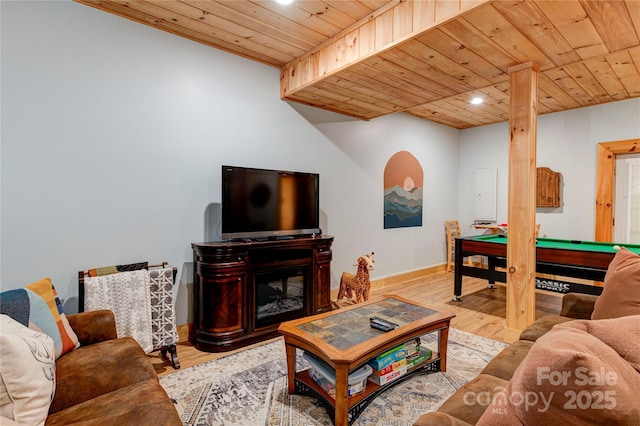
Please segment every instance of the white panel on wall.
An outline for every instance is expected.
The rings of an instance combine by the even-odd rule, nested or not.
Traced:
[[[497,218],[497,169],[494,168],[490,169],[479,169],[474,171],[474,183],[475,187],[474,198],[474,222],[495,222]]]

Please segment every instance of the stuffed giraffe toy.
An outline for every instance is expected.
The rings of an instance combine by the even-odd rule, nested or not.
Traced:
[[[352,299],[355,292],[356,302],[367,301],[369,298],[370,284],[370,278],[369,271],[373,269],[375,260],[373,258],[374,253],[372,252],[359,257],[354,265],[358,267],[355,275],[348,272],[343,272],[340,282],[339,290],[337,298],[339,300],[346,296]]]

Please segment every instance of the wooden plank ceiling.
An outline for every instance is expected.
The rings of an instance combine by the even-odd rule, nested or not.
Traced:
[[[281,69],[281,98],[367,120],[400,111],[460,129],[509,120],[509,67],[531,61],[539,66],[539,113],[544,114],[621,100],[640,96],[640,0],[390,0],[295,0],[291,5],[282,5],[270,0],[129,0],[76,0],[81,3]],[[472,97],[481,97],[485,102],[476,106],[468,103]]]

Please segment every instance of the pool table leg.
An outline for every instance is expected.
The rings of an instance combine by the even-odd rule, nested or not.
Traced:
[[[464,260],[462,254],[462,240],[458,238],[455,241],[455,251],[454,274],[454,297],[451,299],[456,302],[460,302],[463,300],[460,298],[462,290],[462,269]]]
[[[494,256],[488,256],[488,269],[492,272],[494,272],[496,268],[497,258]],[[495,280],[490,280],[489,279],[487,288],[490,289],[494,289],[496,288],[495,284]]]

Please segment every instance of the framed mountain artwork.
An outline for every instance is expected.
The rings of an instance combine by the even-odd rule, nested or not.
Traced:
[[[384,229],[407,227],[417,227],[422,226],[423,198],[423,182],[424,176],[422,167],[416,158],[407,151],[399,151],[388,160],[384,172]]]

